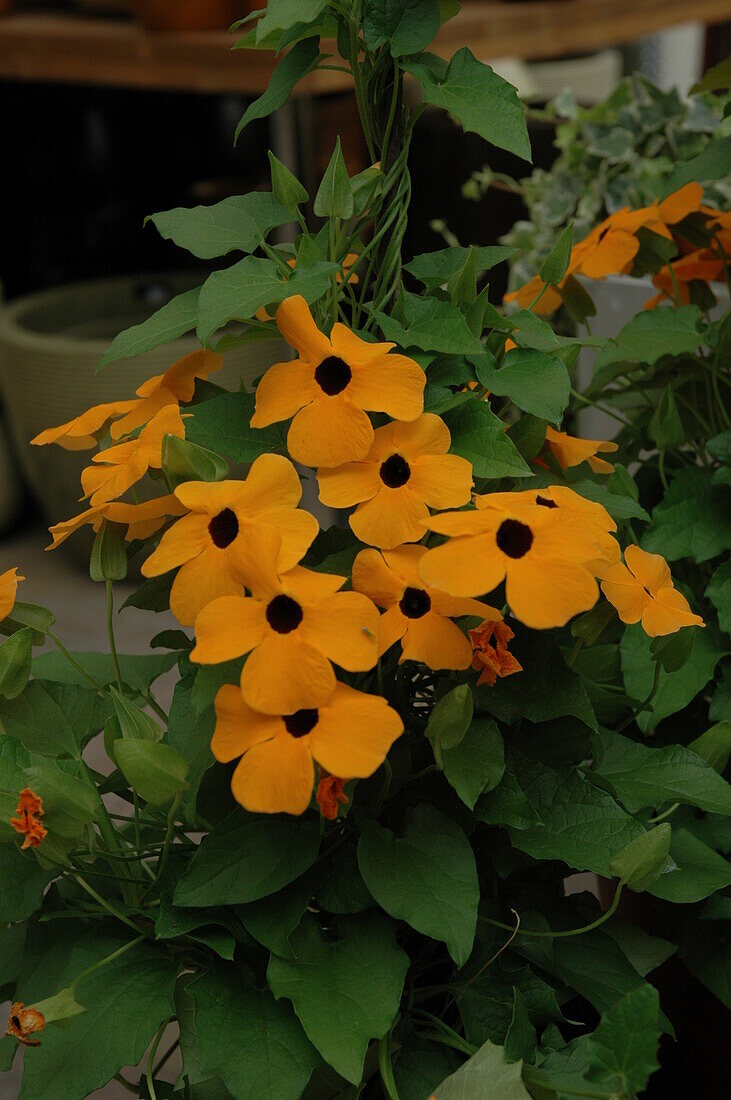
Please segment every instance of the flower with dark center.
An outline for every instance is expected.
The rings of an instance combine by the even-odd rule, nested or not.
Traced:
[[[268,605],[266,611],[266,618],[271,628],[280,634],[287,634],[294,630],[301,624],[303,617],[302,608],[298,602],[285,594],[276,595]]]
[[[386,486],[393,489],[402,487],[408,482],[410,475],[410,468],[408,463],[400,454],[393,454],[381,464],[379,473],[381,479]]]
[[[230,507],[225,509],[213,517],[208,525],[208,529],[215,546],[221,549],[227,548],[235,539],[239,532],[239,523],[235,512]]]
[[[343,392],[350,382],[352,377],[351,369],[345,361],[337,356],[328,356],[315,368],[315,380],[325,394],[329,396],[335,396]]]
[[[400,609],[405,616],[410,619],[419,619],[429,612],[431,605],[431,600],[427,592],[423,589],[412,587],[407,587],[399,603]]]
[[[527,525],[517,520],[509,519],[503,521],[498,530],[496,536],[497,547],[514,560],[521,558],[530,550],[533,543],[533,533]]]
[[[684,627],[705,625],[702,618],[692,611],[685,596],[675,588],[669,567],[661,555],[648,552],[635,545],[629,545],[624,552],[625,563],[619,561],[604,572],[601,583],[602,590],[606,598],[616,609],[621,620],[629,625],[640,622],[646,634],[651,637],[663,636],[674,633]]]

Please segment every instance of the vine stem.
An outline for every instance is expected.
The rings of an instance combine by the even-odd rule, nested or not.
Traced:
[[[111,654],[118,688],[120,695],[124,694],[123,690],[121,673],[117,651],[114,630],[114,599],[113,582],[109,580],[106,581],[107,601],[107,629]]]
[[[90,675],[68,650],[58,636],[53,631],[47,631],[46,635],[57,647],[69,664],[96,690],[103,695],[108,696],[106,690],[95,678]]]
[[[139,934],[141,929],[129,918],[125,915],[119,912],[112,904],[107,901],[79,874],[75,873],[73,877],[78,884],[100,905],[111,915],[125,924]],[[141,934],[143,939],[145,934]]]
[[[146,1078],[150,1100],[157,1100],[154,1084],[154,1062],[156,1053],[170,1019],[166,1018],[160,1025],[152,1045],[148,1059],[146,1074]]]
[[[140,943],[146,938],[144,934],[140,934],[137,938],[128,942],[101,960],[85,969],[73,979],[69,987],[72,992],[81,981],[91,973],[113,961]]]
[[[378,1062],[380,1075],[387,1095],[390,1100],[400,1100],[393,1073],[391,1046],[391,1038],[392,1032],[391,1028],[379,1042],[378,1047]]]
[[[490,925],[518,935],[527,936],[533,938],[566,938],[590,932],[603,924],[613,916],[619,904],[625,882],[620,881],[617,887],[614,898],[609,908],[594,921],[580,928],[555,932],[551,931],[542,931],[514,928],[504,923],[480,915],[478,919]]]

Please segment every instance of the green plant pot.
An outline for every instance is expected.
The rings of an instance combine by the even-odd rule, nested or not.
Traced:
[[[135,389],[148,377],[164,372],[176,359],[200,347],[194,336],[187,336],[132,359],[115,363],[96,374],[97,361],[116,333],[144,320],[172,296],[195,286],[198,280],[195,275],[178,273],[127,277],[76,284],[42,291],[0,306],[0,386],[8,428],[19,465],[49,523],[77,514],[85,507],[79,504],[81,471],[89,462],[90,452],[62,452],[57,446],[31,447],[28,441],[43,429],[67,421],[93,404],[133,397]],[[289,355],[285,344],[278,340],[254,342],[227,353],[224,366],[211,380],[232,391],[249,384],[272,363]]]

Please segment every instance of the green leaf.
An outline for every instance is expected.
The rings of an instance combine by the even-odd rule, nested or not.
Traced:
[[[456,306],[449,302],[433,298],[421,298],[408,293],[405,302],[405,326],[387,314],[376,311],[375,315],[387,340],[391,340],[401,347],[454,354],[481,353],[484,347],[471,332],[464,316]]]
[[[457,965],[464,965],[471,952],[476,931],[479,888],[474,855],[465,834],[459,826],[430,806],[423,804],[415,808],[402,837],[396,838],[392,832],[373,821],[364,824],[358,848],[358,864],[366,886],[382,908],[396,919],[403,919],[419,932],[444,942]]]
[[[611,1082],[614,1088],[622,1091],[622,1095],[632,1097],[644,1090],[652,1073],[659,1068],[657,1056],[659,1037],[658,1017],[659,1013],[658,992],[646,983],[629,993],[603,1015],[595,1032],[589,1037],[588,1046],[593,1064],[586,1076],[589,1081]]]
[[[295,819],[270,815],[257,816],[235,812],[205,837],[187,869],[178,881],[174,897],[176,906],[206,906],[239,904],[257,900],[272,894],[298,877],[313,864],[318,854],[320,839],[318,823],[313,818]]]
[[[569,275],[564,284],[561,293],[564,306],[571,319],[577,324],[582,324],[589,318],[596,315],[597,310],[593,300],[583,284],[573,275]]]
[[[51,833],[67,838],[78,837],[85,826],[96,820],[99,808],[99,798],[97,792],[90,782],[60,771],[57,766],[48,764],[30,766],[24,773],[25,784],[42,797],[44,810],[43,823]]]
[[[355,1084],[361,1081],[366,1050],[370,1041],[385,1035],[398,1011],[409,958],[396,944],[396,926],[380,914],[366,913],[339,919],[336,938],[325,939],[312,916],[303,921],[292,937],[293,960],[271,957],[267,972],[268,985],[276,997],[290,999],[308,1037],[326,1061],[347,1080]]]
[[[235,1100],[261,1100],[265,1097],[276,1097],[282,1100],[299,1100],[319,1058],[288,1005],[277,1002],[269,991],[256,988],[249,977],[233,966],[217,966],[190,982],[187,988],[195,1003],[195,1031],[199,1068],[205,1074],[215,1074],[223,1080]]]
[[[672,387],[668,384],[665,388],[649,423],[647,428],[648,434],[660,449],[681,445],[685,440],[686,432],[675,399]]]
[[[687,662],[692,651],[697,629],[693,627],[680,630],[671,635],[658,636],[653,638],[650,648],[653,660],[660,663],[665,672],[670,673],[680,671]]]
[[[493,790],[482,796],[475,808],[475,819],[492,825],[509,826],[518,829],[529,828],[542,825],[540,817],[521,789],[514,775],[510,772],[506,771],[499,785]]]
[[[665,867],[670,849],[671,827],[668,822],[663,822],[634,839],[616,854],[610,862],[610,871],[635,892],[642,892],[655,882]]]
[[[430,289],[436,289],[446,285],[449,281],[464,265],[467,260],[470,249],[462,247],[452,247],[418,255],[403,268]],[[514,248],[503,246],[487,246],[475,248],[478,273],[487,270],[506,260],[515,252]]]
[[[509,397],[521,410],[559,426],[569,401],[571,384],[569,374],[564,363],[558,356],[546,354],[533,349],[516,347],[508,351],[500,368],[496,368],[484,360],[475,360],[477,376],[482,385],[499,396]]]
[[[306,875],[291,883],[282,890],[259,900],[237,908],[236,912],[239,919],[248,933],[271,952],[282,957],[293,958],[290,937],[299,924],[307,909],[313,890],[313,882],[311,877]]]
[[[169,434],[163,439],[162,457],[162,466],[163,472],[172,490],[187,480],[213,482],[225,479],[229,472],[227,463],[214,451],[200,446],[187,439],[182,439]]]
[[[569,223],[563,231],[539,269],[539,277],[546,284],[553,286],[558,286],[567,271],[571,255],[573,239],[573,223]]]
[[[677,472],[664,498],[653,510],[653,524],[643,539],[643,548],[654,553],[659,553],[671,561],[690,556],[698,564],[718,556],[731,547],[731,512],[727,506],[727,494],[723,487],[713,487],[705,471],[688,466]]]
[[[529,965],[507,952],[494,959],[495,949],[493,941],[477,944],[468,966],[459,976],[460,983],[464,977],[457,1002],[467,1041],[478,1046],[487,1041],[503,1044],[509,1030],[514,1013],[515,991],[519,992],[532,1024],[541,1029],[549,1022],[560,1023],[563,1018],[553,987],[535,973]]]
[[[462,1066],[435,1090],[435,1100],[474,1100],[478,1097],[494,1096],[500,1100],[530,1100],[530,1095],[523,1084],[522,1075],[522,1061],[508,1063],[504,1048],[493,1044],[488,1041]]]
[[[98,370],[115,361],[132,358],[161,345],[173,342],[186,333],[196,328],[198,317],[198,307],[200,288],[195,288],[174,297],[160,309],[142,323],[131,327],[118,334],[100,358],[97,366]]]
[[[348,219],[353,215],[353,198],[347,170],[341,149],[340,138],[337,136],[334,150],[314,200],[313,209],[316,216],[326,218],[337,218]]]
[[[161,236],[202,259],[209,259],[225,255],[232,251],[251,253],[260,245],[272,228],[287,223],[290,219],[289,211],[268,192],[255,191],[244,195],[232,196],[212,205],[189,208],[177,208],[151,215],[148,220],[153,222]]]
[[[25,688],[29,678],[31,670],[33,641],[33,631],[29,628],[23,628],[12,635],[0,645],[0,696],[9,699],[14,699],[22,693]]]
[[[707,182],[722,179],[728,174],[728,166],[731,160],[731,136],[719,136],[711,139],[699,155],[677,166],[669,178],[665,180],[664,198],[678,190],[689,182]]]
[[[186,422],[186,437],[201,446],[213,447],[222,452],[233,463],[250,463],[261,454],[283,449],[282,431],[275,425],[262,429],[250,428],[250,422],[255,406],[254,395],[244,392],[223,394],[194,407],[191,418]]]
[[[690,88],[689,95],[696,95],[704,92],[725,90],[731,87],[731,57],[728,57],[706,71],[703,77]]]
[[[375,905],[375,901],[365,885],[357,865],[357,850],[355,844],[349,844],[337,850],[325,868],[324,881],[317,893],[316,898],[318,905],[329,913],[340,914],[361,912]]]
[[[363,13],[365,42],[369,50],[377,50],[383,46],[388,46],[392,57],[396,58],[418,53],[426,48],[436,36],[440,23],[439,0],[365,0]]]
[[[70,1019],[86,1011],[84,1007],[76,1001],[73,991],[70,987],[66,987],[54,995],[43,1000],[35,1002],[33,1007],[43,1015],[46,1025],[55,1023],[65,1027]]]
[[[717,609],[719,624],[724,632],[731,635],[731,557],[717,568],[705,591],[705,595]]]
[[[23,964],[23,956],[27,932],[27,923],[23,921],[0,928],[0,974],[2,978],[3,985],[14,982],[21,972]]]
[[[449,1047],[430,1044],[425,1040],[420,1038],[413,1040],[419,1045],[415,1047],[402,1047],[398,1054],[398,1060],[394,1068],[394,1078],[398,1092],[399,1100],[426,1100],[434,1095],[434,1090],[447,1076],[455,1071],[463,1061],[463,1057]]]
[[[146,801],[155,806],[166,806],[186,785],[185,778],[188,771],[188,763],[184,756],[169,745],[145,740],[119,739],[114,746],[114,753],[117,764],[132,788]]]
[[[202,714],[196,713],[193,700],[193,689],[196,673],[192,672],[179,681],[175,688],[168,721],[167,742],[188,761],[187,786],[183,795],[183,810],[188,821],[195,825],[196,817],[195,809],[198,790],[203,774],[214,762],[210,747],[211,738],[215,727],[215,715],[213,710],[207,708]]]
[[[643,827],[621,808],[610,795],[591,784],[573,767],[550,768],[538,761],[515,755],[515,773],[518,783],[542,822],[542,827],[523,829],[509,829],[511,844],[537,859],[559,859],[575,870],[591,870],[608,877],[612,857],[643,831]]]
[[[697,738],[687,747],[703,759],[718,772],[722,773],[725,769],[731,754],[731,721],[722,721],[715,724]]]
[[[113,701],[120,734],[124,738],[134,740],[142,740],[150,742],[157,742],[161,740],[164,732],[158,722],[115,688],[110,686],[109,690]]]
[[[529,162],[531,158],[530,143],[526,126],[524,109],[513,86],[496,74],[489,66],[478,61],[468,48],[461,48],[451,59],[443,75],[437,75],[428,65],[418,62],[402,66],[420,80],[426,102],[445,109],[467,132],[475,132],[492,144],[513,153]]]
[[[299,205],[307,201],[309,197],[308,192],[293,173],[274,155],[272,151],[268,150],[273,195],[275,199],[289,215],[294,215]]]
[[[662,307],[638,313],[599,354],[595,364],[595,374],[611,363],[629,361],[653,364],[664,355],[680,356],[685,352],[693,352],[701,343],[702,337],[698,330],[700,311],[697,306],[683,306],[678,308]]]
[[[118,654],[123,683],[136,692],[145,692],[153,682],[176,664],[176,653],[135,655]],[[33,663],[33,674],[36,678],[57,684],[87,687],[88,681],[72,667],[61,652],[52,651],[35,657]],[[117,682],[113,660],[109,654],[72,652],[72,656],[77,663],[103,687]]]
[[[650,888],[650,893],[667,901],[684,904],[694,903],[731,884],[731,863],[685,829],[675,828],[672,834],[670,854],[676,866],[663,872]]]
[[[692,805],[712,813],[731,814],[731,786],[704,759],[691,749],[675,744],[660,748],[653,748],[604,729],[593,738],[594,763],[590,776],[596,775],[608,783],[618,799],[633,813],[645,807],[656,808],[669,801]]]
[[[235,142],[244,128],[253,120],[266,117],[284,105],[298,82],[316,67],[319,61],[319,40],[315,38],[307,38],[295,44],[275,68],[265,92],[248,106],[237,127],[235,137]]]
[[[505,423],[491,411],[487,403],[471,398],[457,408],[445,413],[444,419],[452,435],[452,452],[460,455],[472,463],[475,476],[479,478],[528,477],[532,473],[505,431]]]
[[[45,639],[45,634],[55,624],[55,617],[51,611],[44,607],[26,602],[16,601],[13,607],[12,614],[0,622],[0,634],[12,634],[20,627],[30,627],[34,634],[34,644],[41,644]]]
[[[317,21],[323,13],[326,7],[326,0],[269,0],[263,15],[258,21],[256,27],[256,37],[258,43],[270,36],[293,28],[300,24],[309,24]]]
[[[217,330],[231,320],[250,320],[259,308],[277,303],[295,294],[301,294],[311,304],[329,289],[331,276],[339,270],[338,265],[327,262],[315,263],[308,267],[295,269],[287,279],[273,261],[265,257],[246,256],[229,268],[215,272],[208,277],[200,292],[197,333],[202,343],[206,343]]]
[[[162,950],[141,944],[83,978],[75,989],[76,1000],[87,1010],[69,1021],[69,1028],[44,1030],[41,1046],[25,1061],[21,1100],[77,1100],[103,1086],[123,1066],[138,1064],[160,1024],[174,1013],[173,992],[177,963]],[[58,925],[40,925],[28,964],[30,972],[18,985],[18,997],[30,1005],[70,985],[87,967],[96,964],[123,945],[124,941],[103,935],[88,926],[74,923],[71,929],[58,930]]]
[[[644,976],[661,965],[677,951],[676,944],[648,934],[634,924],[625,923],[615,918],[605,925],[605,931],[617,944],[638,973]]]
[[[510,1063],[523,1061],[529,1063],[534,1061],[537,1041],[536,1031],[531,1022],[527,1007],[519,989],[514,987],[513,1013],[510,1024],[506,1034],[504,1048],[505,1060]]]
[[[429,717],[426,728],[426,735],[432,744],[437,762],[441,764],[441,756],[442,750],[456,747],[461,741],[468,729],[473,715],[473,696],[469,684],[462,684],[447,692],[435,705]]]
[[[28,750],[49,756],[64,755],[78,757],[88,738],[100,730],[111,709],[110,704],[89,689],[32,680],[19,698],[0,702],[0,723],[5,732],[21,741]]]
[[[5,844],[0,847],[0,881],[2,885],[0,892],[0,924],[25,920],[40,908],[46,886],[56,873],[45,870],[31,853],[21,853],[18,846]]]
[[[103,520],[95,536],[91,552],[89,572],[91,579],[96,582],[123,580],[126,578],[128,565],[125,538],[126,528],[122,525]]]
[[[477,717],[470,725],[466,733],[457,745],[441,750],[441,765],[447,779],[464,803],[472,810],[480,795],[494,789],[501,781],[505,768],[504,746],[502,737],[496,723],[491,719]]]

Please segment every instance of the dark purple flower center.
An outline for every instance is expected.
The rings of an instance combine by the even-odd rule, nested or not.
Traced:
[[[413,587],[407,587],[399,603],[399,608],[404,616],[411,619],[417,619],[423,617],[431,609],[431,599],[426,591]]]
[[[283,720],[288,733],[295,738],[301,737],[309,734],[318,722],[318,709],[300,709],[292,714],[284,716]]]
[[[299,603],[285,594],[281,594],[274,597],[267,606],[266,613],[266,619],[272,629],[281,634],[286,634],[296,629],[302,621],[303,612]]]
[[[209,526],[209,532],[216,547],[224,549],[234,541],[239,532],[239,524],[237,516],[232,509],[226,508],[211,519]]]
[[[525,523],[512,519],[505,519],[498,529],[496,538],[497,544],[501,551],[511,558],[518,559],[528,553],[533,542],[533,535],[531,530]]]
[[[351,369],[345,361],[336,356],[329,356],[318,365],[315,371],[315,380],[326,395],[331,396],[337,395],[345,389],[351,380],[352,376]]]
[[[407,461],[399,454],[393,454],[383,462],[380,468],[380,477],[386,486],[393,489],[401,487],[406,484],[410,476],[410,467]]]

